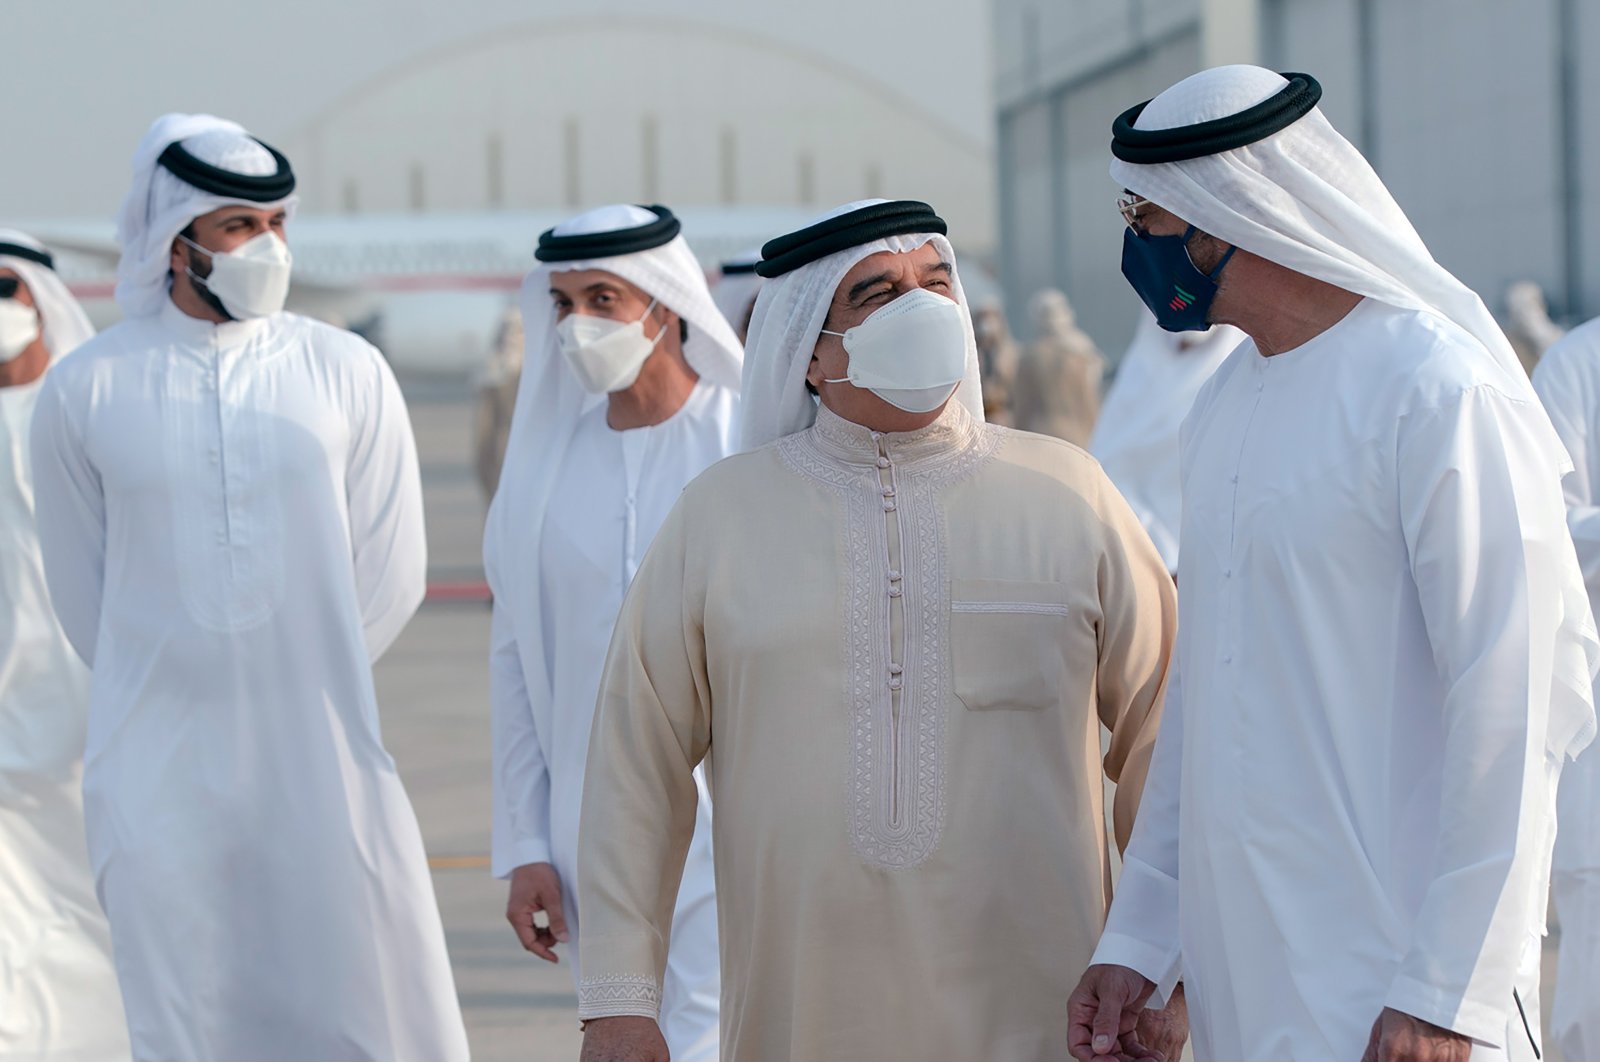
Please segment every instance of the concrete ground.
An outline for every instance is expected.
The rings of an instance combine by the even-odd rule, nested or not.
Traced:
[[[386,741],[398,764],[419,817],[429,856],[475,1062],[572,1062],[582,1042],[575,1017],[576,1001],[566,967],[549,966],[522,950],[504,919],[505,885],[489,876],[490,764],[486,660],[490,613],[485,602],[469,597],[430,600],[376,668]],[[483,504],[471,467],[471,406],[465,384],[456,381],[404,380],[421,457],[430,544],[430,583],[447,591],[463,592],[482,580],[480,549]],[[1546,952],[1546,1016],[1553,977],[1553,934]],[[1553,1049],[1545,1060],[1560,1062]]]
[[[490,746],[486,660],[489,629],[488,603],[470,598],[429,601],[378,665],[376,676],[386,742],[398,763],[422,826],[474,1058],[480,1062],[568,1062],[577,1058],[581,1039],[576,1020],[576,1000],[566,965],[552,966],[523,951],[504,919],[505,884],[491,878],[487,862],[490,834]],[[421,456],[430,546],[430,584],[463,588],[482,579],[480,549],[483,504],[470,465],[470,409],[463,384],[407,380],[406,389]]]

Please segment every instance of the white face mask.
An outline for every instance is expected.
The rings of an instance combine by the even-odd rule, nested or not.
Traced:
[[[585,388],[591,393],[602,394],[627,390],[637,379],[644,364],[665,332],[663,326],[652,339],[645,337],[643,323],[658,303],[653,298],[643,317],[635,321],[623,322],[595,316],[571,313],[556,326],[561,351]]]
[[[191,247],[211,258],[212,270],[208,277],[200,278],[190,268],[188,275],[217,298],[230,316],[237,320],[268,316],[283,310],[289,286],[292,257],[287,245],[276,233],[269,231],[255,236],[229,252],[211,251],[181,236]]]
[[[846,378],[824,382],[847,383],[866,389],[897,408],[910,413],[930,413],[947,401],[966,374],[966,330],[959,303],[920,287],[897,298],[872,313],[862,323],[842,333],[823,330],[823,334],[840,336],[849,357]]]
[[[10,362],[30,347],[40,334],[40,321],[36,310],[12,298],[0,299],[0,363]]]

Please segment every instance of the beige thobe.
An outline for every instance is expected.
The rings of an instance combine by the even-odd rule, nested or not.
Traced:
[[[694,765],[709,756],[723,968],[723,1052],[729,1062],[834,1062],[921,1058],[1015,1062],[1066,1058],[1067,997],[1089,960],[1109,902],[1110,876],[1100,767],[1102,723],[1112,731],[1104,774],[1119,782],[1113,813],[1119,845],[1126,842],[1157,727],[1175,623],[1175,594],[1163,562],[1129,509],[1090,456],[1057,440],[978,424],[954,402],[930,428],[877,436],[822,409],[815,427],[717,465],[688,486],[635,576],[612,643],[592,737],[582,814],[579,874],[585,906],[580,1016],[656,1015],[673,904],[695,817]]]

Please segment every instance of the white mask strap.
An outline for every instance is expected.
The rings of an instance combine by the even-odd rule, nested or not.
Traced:
[[[844,333],[824,329],[820,329],[818,334],[832,335],[844,339]],[[839,379],[829,379],[825,378],[822,382],[831,384],[850,383],[848,377]]]
[[[643,324],[648,318],[658,304],[659,300],[653,297],[649,304],[641,317],[637,321],[643,329]],[[651,338],[651,350],[657,345],[666,331],[666,325],[663,323],[658,329],[657,334]]]
[[[218,252],[208,249],[180,233],[178,238],[195,250],[209,257],[213,257],[217,254],[227,252]]]

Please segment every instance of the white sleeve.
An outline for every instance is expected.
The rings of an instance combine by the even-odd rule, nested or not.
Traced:
[[[1552,1035],[1564,1058],[1600,1056],[1600,933],[1600,747],[1592,746],[1562,771],[1552,888],[1555,910],[1562,929],[1551,1023]],[[1590,431],[1591,416],[1600,415],[1600,399],[1591,383],[1600,372],[1600,349],[1595,349],[1581,332],[1570,336],[1541,360],[1533,375],[1534,385],[1575,467],[1563,481],[1569,525],[1591,600],[1600,597],[1600,507],[1596,506],[1595,474],[1600,471],[1600,434]]]
[[[1552,893],[1561,931],[1551,1028],[1552,1035],[1564,1059],[1600,1058],[1600,745],[1593,745],[1562,771]]]
[[[1179,921],[1179,822],[1183,741],[1182,674],[1175,657],[1154,752],[1107,923],[1091,962],[1118,965],[1133,969],[1157,985],[1156,1001],[1163,1005],[1181,976]]]
[[[518,648],[508,609],[497,603],[494,607],[491,631],[490,668],[491,724],[493,758],[492,787],[493,813],[491,869],[494,876],[507,879],[518,866],[551,862],[550,826],[551,782],[544,752],[534,722]]]
[[[1564,717],[1588,710],[1588,679],[1572,681],[1573,653],[1587,654],[1587,645],[1572,634],[1575,617],[1566,615],[1578,578],[1564,524],[1559,484],[1541,442],[1545,416],[1537,407],[1481,386],[1438,408],[1412,413],[1401,423],[1397,465],[1401,520],[1436,668],[1445,684],[1439,837],[1435,851],[1414,854],[1431,864],[1432,878],[1417,916],[1411,943],[1385,1000],[1387,1006],[1493,1046],[1502,1046],[1513,1002],[1514,977],[1543,907],[1538,892],[1548,864],[1552,699]]]
[[[87,456],[83,436],[54,380],[47,376],[37,401],[30,430],[30,443],[37,526],[46,579],[54,610],[73,648],[86,664],[93,665],[103,598],[107,528],[104,496],[100,477]]]
[[[1558,346],[1541,360],[1533,375],[1533,384],[1575,468],[1563,481],[1568,523],[1592,600],[1600,590],[1600,507],[1596,506],[1595,474],[1600,472],[1599,434],[1590,430],[1591,409],[1600,413],[1600,395],[1594,394],[1586,367],[1600,373],[1600,364],[1589,366],[1588,362],[1600,363],[1600,351],[1585,344],[1575,347]],[[1568,344],[1582,337],[1569,337]]]
[[[353,426],[351,453],[345,474],[355,580],[370,661],[376,662],[395,640],[421,603],[425,594],[427,558],[422,491],[414,438],[406,404],[391,370],[376,351],[371,351],[377,376],[366,408]]]

